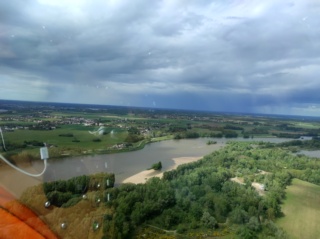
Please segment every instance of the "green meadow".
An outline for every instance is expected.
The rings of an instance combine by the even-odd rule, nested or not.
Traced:
[[[50,154],[55,157],[58,157],[62,155],[75,155],[97,153],[104,151],[116,144],[123,143],[128,134],[126,130],[117,128],[105,128],[107,133],[104,135],[94,135],[89,133],[89,131],[94,131],[98,129],[98,127],[88,127],[77,125],[64,125],[60,128],[53,130],[16,130],[13,132],[5,132],[5,138],[6,144],[9,145],[10,143],[21,144],[32,141],[44,142],[53,146],[50,150]],[[21,151],[37,153],[39,147],[32,147],[28,146]]]
[[[285,231],[289,234],[290,238],[297,239],[315,239],[320,237],[320,186],[315,185],[298,179],[293,179],[292,184],[286,190],[286,198],[283,204],[282,209],[284,216],[277,221],[277,225],[281,226]]]

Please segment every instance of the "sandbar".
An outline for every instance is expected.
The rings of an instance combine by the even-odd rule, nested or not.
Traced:
[[[176,169],[179,165],[185,164],[197,161],[203,158],[202,156],[200,157],[185,157],[173,158],[172,160],[174,161],[174,165],[168,168],[164,169],[163,169],[160,171],[155,170],[151,169],[149,170],[145,170],[132,176],[127,178],[122,181],[122,183],[133,183],[135,184],[144,183],[149,179],[153,177],[157,177],[162,178],[164,172]]]

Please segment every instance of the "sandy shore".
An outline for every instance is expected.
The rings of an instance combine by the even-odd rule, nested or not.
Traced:
[[[169,171],[175,169],[180,165],[188,163],[194,162],[203,158],[204,157],[181,157],[177,158],[173,158],[174,164],[173,166],[165,169],[161,171],[156,171],[152,169],[150,170],[145,170],[139,173],[127,178],[121,182],[124,183],[135,183],[133,184],[145,183],[148,179],[153,177],[157,177],[161,178],[162,177],[164,172],[167,171]]]

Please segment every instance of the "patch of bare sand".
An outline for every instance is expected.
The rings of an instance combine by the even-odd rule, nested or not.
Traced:
[[[265,195],[264,185],[259,183],[253,182],[252,185],[256,190],[259,194],[260,195],[262,196]]]
[[[251,187],[254,187],[259,194],[260,195],[262,196],[265,195],[264,186],[265,185],[255,182],[254,181],[251,185],[253,186]],[[241,185],[245,185],[243,178],[235,177],[236,178],[231,178],[230,180],[237,183]]]
[[[234,178],[229,179],[234,182],[238,183],[242,185],[244,185],[244,181],[243,178],[236,177]]]
[[[185,164],[197,161],[203,158],[201,157],[181,157],[177,158],[173,158],[172,160],[174,161],[174,165],[168,168],[163,171],[157,171],[152,169],[150,170],[145,170],[130,177],[129,177],[122,181],[122,183],[133,183],[135,184],[144,183],[149,179],[153,177],[157,177],[162,178],[164,172],[176,169],[179,165]]]

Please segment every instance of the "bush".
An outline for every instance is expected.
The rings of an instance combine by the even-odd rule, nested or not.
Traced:
[[[175,134],[177,135],[174,135],[174,139],[177,140],[184,138],[179,134]]]
[[[149,170],[152,169],[157,170],[161,170],[162,168],[162,164],[160,160],[158,163],[153,164]]]
[[[60,207],[64,204],[68,202],[73,196],[71,192],[64,192],[54,191],[47,194],[46,193],[47,198],[51,204],[56,206]]]
[[[114,187],[115,179],[115,175],[113,174],[108,175],[110,176],[105,177],[104,181],[105,180],[104,186],[105,184],[105,189],[109,188],[113,188]],[[108,182],[109,180],[109,184],[108,186]]]
[[[65,203],[61,205],[63,206],[60,207],[64,208],[67,208],[75,205],[79,202],[80,202],[82,198],[80,197],[74,197],[70,199]]]
[[[75,136],[71,133],[67,133],[63,134],[59,134],[60,137],[73,137]]]
[[[26,145],[37,146],[44,146],[44,143],[36,140],[31,140],[33,141],[24,141],[25,146]]]
[[[145,139],[144,138],[142,135],[132,134],[128,134],[128,135],[124,141],[128,143],[134,143],[138,142]]]
[[[199,138],[200,136],[200,134],[196,132],[187,132],[185,135],[186,138]]]
[[[186,225],[182,224],[181,224],[177,227],[177,231],[176,229],[177,233],[181,234],[185,233],[188,229],[188,227]]]
[[[46,195],[51,204],[60,207],[66,207],[75,205],[80,199],[73,199],[75,198],[79,195],[84,193],[87,192],[89,185],[89,180],[90,180],[89,176],[88,176],[82,175],[84,176],[75,177],[68,180],[60,180],[53,182],[45,182],[43,185],[44,192]],[[68,201],[71,200],[70,202]]]
[[[210,214],[208,211],[205,211],[202,216],[201,218],[201,222],[204,227],[211,229],[215,228],[217,224],[217,220],[212,216]]]

